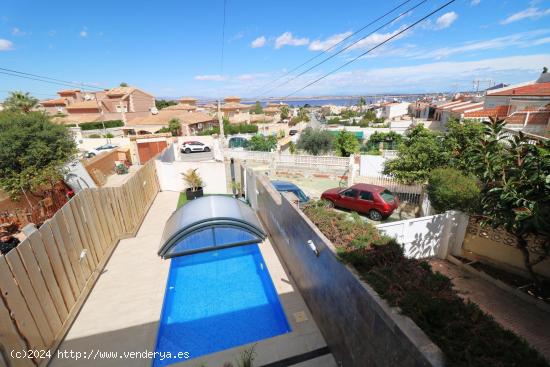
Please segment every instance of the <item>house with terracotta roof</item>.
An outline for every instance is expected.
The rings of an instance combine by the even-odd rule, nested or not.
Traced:
[[[485,98],[484,108],[492,108],[504,105],[510,106],[509,113],[535,107],[543,107],[550,103],[550,73],[543,73],[536,81],[513,85],[498,89],[487,91]]]
[[[234,96],[224,98],[224,102],[220,108],[223,116],[228,118],[230,123],[240,123],[244,122],[249,123],[250,121],[250,110],[253,106],[241,103],[241,98]]]
[[[92,122],[102,120],[121,120],[126,122],[138,117],[143,117],[151,113],[155,108],[155,97],[152,95],[136,87],[117,87],[108,90],[95,92],[83,92],[80,90],[63,90],[58,92],[60,98],[56,99],[41,101],[40,104],[46,112],[52,115],[63,114],[68,114],[64,118],[58,119],[60,123],[73,123]]]
[[[467,113],[476,109],[483,108],[483,102],[472,99],[460,99],[454,101],[442,103],[435,107],[434,118],[435,121],[439,121],[443,126],[452,118],[459,119],[459,120],[463,118],[465,113]]]
[[[533,107],[518,111],[516,111],[511,114],[505,119],[506,127],[514,130],[518,130],[537,135],[548,137],[550,136],[550,103],[543,107]]]
[[[155,114],[151,114],[147,116],[136,118],[127,123],[123,128],[125,135],[137,135],[157,133],[163,128],[167,128],[171,120],[175,119],[180,122],[182,135],[195,135],[204,130],[212,128],[219,125],[217,118],[202,112],[191,112],[180,110],[174,110],[162,109]]]

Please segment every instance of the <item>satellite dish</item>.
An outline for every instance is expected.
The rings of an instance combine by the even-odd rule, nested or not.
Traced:
[[[155,115],[159,113],[158,109],[156,107],[152,107],[150,110],[153,115]]]

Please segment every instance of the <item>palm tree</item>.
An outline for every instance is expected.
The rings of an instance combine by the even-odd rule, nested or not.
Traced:
[[[364,97],[362,96],[361,96],[358,101],[357,104],[358,107],[361,112],[363,111],[363,107],[366,105],[366,101]]]
[[[9,96],[4,100],[4,106],[6,109],[24,112],[25,113],[29,113],[32,109],[36,107],[39,101],[27,92],[25,93],[21,91],[13,91],[15,92],[10,92]]]

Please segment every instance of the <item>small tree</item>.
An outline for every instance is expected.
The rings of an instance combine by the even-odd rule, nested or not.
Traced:
[[[298,112],[298,116],[300,119],[300,121],[309,122],[310,118],[309,119],[309,114],[308,110],[304,107],[301,107]]]
[[[541,282],[533,267],[548,257],[550,245],[550,144],[547,140],[542,148],[532,145],[521,132],[511,139],[507,139],[502,133],[505,124],[503,120],[491,119],[486,125],[485,135],[478,156],[479,165],[485,167],[482,181],[484,185],[482,191],[483,222],[495,227],[502,227],[515,236],[517,248],[522,252],[524,265],[536,286],[541,289]],[[533,235],[538,235],[544,237],[544,242],[536,253],[529,245],[528,238]]]
[[[168,126],[168,130],[173,134],[171,135],[175,136],[179,135],[181,128],[181,124],[178,118],[173,118],[169,121]]]
[[[545,66],[544,65],[542,72],[544,74],[546,74],[548,72],[548,68]]]
[[[277,141],[276,137],[271,135],[266,137],[262,135],[258,134],[253,136],[250,140],[249,144],[248,149],[254,151],[271,151],[277,148]]]
[[[128,84],[126,82],[122,82],[118,85],[121,87],[128,87]]]
[[[446,166],[449,161],[449,152],[445,148],[439,135],[425,128],[420,124],[409,131],[402,144],[399,145],[397,158],[385,162],[383,174],[392,175],[397,181],[407,184],[425,184],[432,169]]]
[[[365,97],[361,96],[358,101],[357,104],[358,107],[361,112],[366,104],[366,102]]]
[[[427,190],[430,202],[434,209],[440,213],[449,210],[459,210],[469,213],[475,212],[479,209],[480,195],[480,188],[476,178],[472,176],[466,176],[461,172],[453,168],[438,168],[431,171],[429,177]]]
[[[325,130],[315,129],[308,127],[301,132],[300,137],[297,144],[297,148],[304,150],[310,154],[316,155],[328,153],[331,150],[333,141],[333,137],[330,132]]]
[[[0,114],[0,187],[14,199],[18,198],[23,191],[28,190],[34,191],[39,196],[44,196],[41,192],[45,185],[51,189],[56,182],[63,177],[63,168],[77,153],[75,142],[66,126],[51,123],[49,117],[40,112],[32,112],[28,113],[4,111]]]
[[[27,92],[26,93],[19,91],[13,91],[15,92],[10,92],[9,96],[5,99],[3,104],[6,109],[14,111],[19,111],[25,113],[29,113],[32,109],[36,107],[38,103],[38,99],[37,99],[32,96]]]
[[[261,114],[263,113],[263,109],[261,104],[260,101],[256,101],[254,108],[252,109],[252,113],[257,114]]]
[[[334,145],[337,155],[348,157],[353,154],[359,151],[359,142],[354,133],[346,131],[347,130],[343,129],[338,134],[335,140]]]
[[[456,168],[464,172],[475,174],[479,174],[473,161],[476,154],[475,152],[479,149],[481,143],[484,135],[484,125],[478,122],[466,120],[461,122],[455,119],[450,119],[446,126],[447,131],[443,139],[444,148],[450,155],[450,160],[448,165]]]
[[[155,100],[155,105],[158,110],[174,105],[178,105],[176,101],[160,99],[161,100]]]
[[[288,119],[290,115],[290,112],[288,106],[282,106],[280,109],[280,118],[283,120]]]

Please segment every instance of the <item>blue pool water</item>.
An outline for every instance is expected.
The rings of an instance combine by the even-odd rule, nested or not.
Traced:
[[[172,258],[157,341],[156,352],[168,352],[175,354],[188,351],[190,359],[286,333],[291,331],[270,276],[257,244],[254,244]],[[164,366],[184,359],[163,359],[156,357],[153,366]]]

